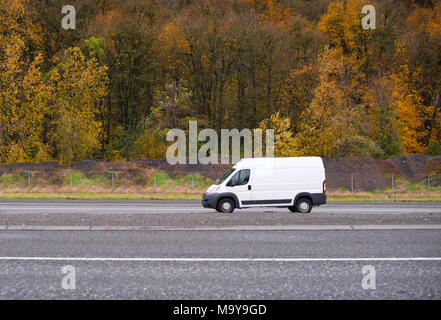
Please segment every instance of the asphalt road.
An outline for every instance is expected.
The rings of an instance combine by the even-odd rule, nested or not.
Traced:
[[[0,199],[0,214],[52,213],[63,213],[68,214],[77,213],[100,214],[152,214],[175,213],[196,213],[203,212],[205,213],[216,212],[212,209],[206,209],[201,206],[201,201],[183,200],[77,200],[11,199]],[[437,213],[441,214],[441,202],[332,202],[325,205],[313,208],[313,213],[349,213],[353,214],[402,213]],[[289,210],[285,208],[249,208],[234,211],[238,213],[269,212],[282,212],[286,213]]]
[[[359,231],[258,231],[236,232],[227,231],[207,232],[203,231],[167,232],[154,231],[134,232],[68,232],[0,231],[0,299],[7,299],[441,299],[441,230],[379,230]],[[75,289],[63,289],[62,281],[66,274],[62,273],[62,267],[67,265],[75,267]],[[375,289],[365,289],[362,285],[364,275],[362,271],[365,266],[372,266],[375,273]]]
[[[201,207],[199,201],[109,200],[104,201],[82,200],[0,200],[0,299],[441,299],[441,203],[333,203],[314,209],[311,214],[294,214],[285,209],[270,208],[238,210],[231,214],[221,214]],[[75,268],[75,289],[64,289],[61,284],[67,275],[61,271],[66,265]],[[367,289],[362,286],[364,267],[375,273],[375,289]]]
[[[368,202],[345,202],[331,203],[318,207],[314,207],[310,214],[291,213],[287,208],[254,208],[238,210],[231,214],[218,214],[215,210],[202,208],[200,201],[152,200],[14,200],[0,200],[0,230],[5,226],[114,226],[161,227],[198,228],[219,227],[273,226],[326,225],[428,225],[441,225],[441,202],[400,203],[386,202],[382,203]]]

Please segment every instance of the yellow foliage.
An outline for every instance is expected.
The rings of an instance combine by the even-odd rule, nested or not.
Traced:
[[[320,55],[318,60],[319,84],[314,91],[314,96],[310,105],[300,116],[300,131],[295,138],[295,142],[296,148],[301,155],[308,156],[323,156],[327,157],[336,156],[340,156],[340,151],[342,146],[350,136],[356,134],[355,126],[360,117],[358,109],[351,105],[351,101],[346,95],[346,87],[348,84],[336,82],[344,71],[344,60],[338,50],[326,48]]]
[[[98,147],[102,124],[95,115],[102,109],[103,100],[107,93],[107,84],[108,80],[106,72],[108,68],[99,66],[95,58],[86,60],[80,49],[75,47],[65,50],[65,61],[59,64],[52,74],[52,80],[56,88],[56,94],[55,101],[57,125],[53,139],[58,148],[59,158],[60,163],[64,165],[71,165],[75,161],[83,160],[92,156],[93,151]]]
[[[174,64],[169,62],[179,62],[180,54],[189,54],[191,51],[187,40],[177,21],[171,21],[166,23],[162,30],[157,39],[157,44],[159,47],[166,55],[165,57],[170,68],[173,68]]]
[[[272,0],[268,0],[267,3],[267,8],[266,12],[262,16],[264,22],[274,22],[279,25],[281,25],[285,24],[290,16],[290,12],[289,8],[283,8],[282,4],[276,3]]]
[[[38,56],[27,67],[24,50],[25,46],[23,38],[18,34],[12,33],[6,42],[1,43],[0,52],[4,58],[0,62],[0,71],[2,75],[0,83],[0,162],[11,163],[50,160],[50,148],[43,138],[44,130],[43,126],[44,118],[49,114],[48,103],[52,93],[50,86],[46,84],[40,71],[40,66],[43,62],[42,56]]]
[[[331,2],[328,7],[327,13],[322,16],[318,24],[319,29],[328,34],[336,46],[345,55],[352,57],[355,63],[353,68],[357,68],[365,66],[373,52],[373,48],[370,48],[369,43],[374,34],[374,30],[364,30],[361,25],[362,14],[361,13],[363,6],[367,4],[364,0],[340,0]]]
[[[295,148],[293,135],[291,129],[291,121],[289,118],[281,116],[279,112],[271,115],[271,117],[262,121],[259,125],[259,128],[263,130],[264,134],[266,129],[274,129],[274,155],[280,157],[285,157],[294,156],[297,154]]]
[[[418,91],[412,85],[412,79],[417,78],[420,71],[417,70],[416,73],[412,73],[407,65],[403,65],[399,73],[391,76],[394,83],[392,95],[393,97],[393,109],[397,116],[399,127],[400,135],[404,149],[406,153],[421,153],[427,151],[427,147],[422,143],[422,139],[427,135],[427,131],[424,127],[424,121],[429,118],[429,107],[422,105],[422,99]]]

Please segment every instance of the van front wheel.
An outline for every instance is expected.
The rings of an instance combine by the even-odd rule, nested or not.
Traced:
[[[293,206],[291,206],[287,208],[292,212],[295,213],[297,212],[295,207]]]
[[[312,208],[312,204],[310,200],[307,198],[302,198],[298,200],[295,206],[295,210],[300,213],[310,213]]]
[[[219,201],[217,208],[217,211],[225,213],[232,213],[234,210],[234,203],[232,199],[226,198],[228,199],[223,199]]]

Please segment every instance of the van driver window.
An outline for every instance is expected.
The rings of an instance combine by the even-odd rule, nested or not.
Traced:
[[[239,185],[243,185],[248,184],[250,175],[250,170],[248,169],[243,169],[245,170],[241,170],[234,175],[231,181],[233,186],[234,185],[236,186]]]

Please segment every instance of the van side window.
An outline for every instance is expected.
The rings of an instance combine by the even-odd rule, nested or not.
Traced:
[[[236,186],[239,185],[243,185],[248,184],[250,176],[250,170],[248,169],[243,169],[236,173],[231,180],[232,184]]]

